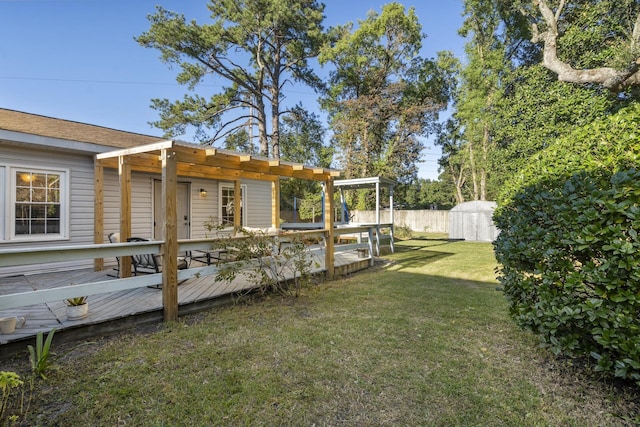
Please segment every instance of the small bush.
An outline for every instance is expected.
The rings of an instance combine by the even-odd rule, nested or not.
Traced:
[[[520,325],[535,332],[555,354],[584,355],[592,357],[600,371],[640,383],[640,271],[636,270],[640,261],[640,172],[632,167],[638,162],[640,147],[637,134],[637,125],[640,121],[640,107],[635,106],[600,122],[592,124],[555,143],[512,182],[494,215],[494,222],[501,231],[494,244],[496,256],[499,263],[498,276],[510,305],[510,313]]]
[[[404,224],[402,225],[398,225],[394,226],[394,237],[396,237],[400,239],[408,239],[412,238],[413,234],[413,231],[410,226]]]
[[[240,238],[230,239],[223,239],[214,244],[214,249],[224,249],[234,256],[232,261],[221,264],[216,279],[230,283],[241,273],[256,285],[256,289],[263,293],[272,291],[285,296],[299,296],[303,288],[309,286],[311,279],[311,273],[314,263],[308,253],[304,238],[299,236],[271,236],[262,232],[250,231],[241,228],[240,232],[245,236]]]

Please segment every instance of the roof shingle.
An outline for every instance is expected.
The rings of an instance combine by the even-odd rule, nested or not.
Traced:
[[[0,108],[0,129],[35,135],[96,144],[117,148],[129,148],[165,140],[164,138],[129,132],[83,123]]]

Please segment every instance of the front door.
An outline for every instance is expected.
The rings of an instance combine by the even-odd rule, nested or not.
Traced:
[[[178,239],[190,239],[190,210],[189,206],[190,198],[190,185],[187,183],[177,183],[177,225]],[[162,209],[162,182],[158,180],[154,180],[154,239],[159,240],[164,240],[163,234],[164,213]]]

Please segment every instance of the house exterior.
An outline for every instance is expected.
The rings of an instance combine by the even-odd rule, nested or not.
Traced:
[[[96,196],[96,156],[116,150],[133,149],[164,141],[162,138],[117,130],[98,126],[4,109],[0,109],[0,249],[23,249],[28,252],[30,248],[92,244],[99,240],[108,242],[107,235],[120,230],[121,191],[119,170],[115,168],[100,168],[103,192],[99,201]],[[236,180],[218,176],[214,179],[196,174],[179,175],[177,188],[178,239],[207,238],[206,222],[233,224],[239,220],[240,224],[253,227],[268,227],[272,225],[272,182],[245,178]],[[135,170],[131,171],[131,236],[162,239],[163,212],[161,206],[162,178],[160,172]],[[21,267],[0,267],[0,277],[19,274],[48,272],[69,269],[94,267],[90,260],[29,266],[28,273]],[[240,212],[234,208],[236,188],[241,188],[242,199]],[[100,240],[95,236],[97,208],[102,219],[100,226],[102,235]],[[104,260],[108,265],[112,260]]]

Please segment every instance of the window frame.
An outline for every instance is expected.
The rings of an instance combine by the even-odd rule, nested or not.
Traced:
[[[63,168],[44,167],[29,165],[9,165],[6,169],[8,173],[7,179],[9,191],[8,215],[6,216],[9,220],[8,241],[15,242],[32,242],[36,241],[41,242],[48,241],[65,240],[69,240],[70,220],[69,222],[70,208],[70,170]],[[59,187],[59,200],[57,204],[59,208],[59,233],[22,234],[16,234],[16,208],[19,203],[17,199],[18,195],[18,184],[17,175],[21,173],[52,175],[58,175],[60,180]]]
[[[226,228],[233,228],[233,224],[224,224],[223,221],[223,205],[222,201],[223,197],[223,190],[226,189],[235,190],[235,186],[234,183],[220,182],[218,188],[218,215],[220,222]],[[241,215],[241,226],[247,226],[247,211],[246,207],[247,205],[247,184],[241,184],[241,202],[242,206]]]

